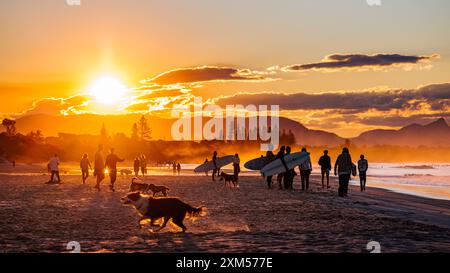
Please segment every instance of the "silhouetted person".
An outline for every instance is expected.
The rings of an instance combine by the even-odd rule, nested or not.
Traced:
[[[240,171],[241,173],[240,164],[240,159],[238,154],[236,153],[233,160],[233,171],[234,175],[236,178],[236,186],[238,186],[238,180]]]
[[[134,168],[134,173],[137,178],[139,174],[140,164],[141,164],[140,161],[139,157],[137,155],[134,160],[133,166]]]
[[[218,168],[217,161],[218,157],[217,159],[217,151],[214,151],[213,154],[212,159],[214,166],[212,177],[212,180],[215,181],[215,176],[217,175],[218,177],[220,169]]]
[[[293,181],[296,174],[294,169],[289,169],[291,170],[286,171],[284,177],[284,188],[287,189],[293,189]],[[291,147],[289,146],[287,146],[285,156],[289,155],[291,152]]]
[[[302,187],[302,191],[308,191],[309,189],[309,183],[310,177],[312,170],[312,165],[310,156],[308,155],[307,159],[299,166],[301,178]],[[301,152],[307,153],[307,152],[306,148],[302,148]]]
[[[177,166],[175,162],[172,163],[173,174],[176,175],[177,171]]]
[[[267,160],[267,164],[268,164],[273,161],[275,160],[275,156],[272,151],[267,151],[266,154]],[[266,179],[267,184],[269,189],[272,189],[273,183],[272,178],[274,177],[272,176],[267,176]]]
[[[82,182],[84,185],[86,181],[89,176],[89,169],[92,169],[88,156],[88,154],[84,154],[80,162],[80,167],[82,174]]]
[[[338,193],[340,197],[344,197],[347,196],[348,192],[348,186],[352,171],[353,165],[350,153],[349,152],[348,148],[343,148],[342,152],[338,157],[335,163],[334,170],[334,176],[338,175],[339,177],[339,186]]]
[[[360,159],[358,162],[358,168],[360,180],[360,185],[361,191],[366,191],[366,173],[368,169],[368,161],[366,160],[364,155],[362,155],[361,154]]]
[[[326,187],[324,185],[325,176],[326,177],[327,183],[327,188],[330,188],[329,183],[329,175],[332,167],[331,164],[331,159],[329,155],[328,154],[328,150],[326,150],[323,152],[323,156],[321,156],[318,163],[321,167],[321,174],[322,188]]]
[[[286,146],[281,146],[279,151],[276,156],[276,159],[280,159],[282,163],[285,168],[286,171],[281,173],[277,175],[277,180],[280,191],[282,188],[282,182],[284,175],[285,177],[285,172],[287,172],[289,170],[284,159]]]
[[[141,168],[141,172],[144,177],[147,173],[147,163],[146,158],[144,154],[142,154],[140,160]]]
[[[48,165],[49,168],[51,172],[51,176],[49,181],[47,182],[50,183],[54,183],[54,179],[55,175],[57,179],[57,183],[61,183],[59,172],[59,167],[60,161],[57,154],[53,154],[55,155],[49,160]]]
[[[204,162],[205,163],[209,162],[208,161],[207,157]],[[208,171],[205,171],[206,176],[208,176]]]
[[[177,174],[180,175],[181,173],[181,164],[179,163],[177,163]]]
[[[96,153],[95,152],[94,167],[94,176],[96,176],[96,184],[95,188],[99,191],[100,191],[100,183],[102,182],[105,177],[105,167],[103,151],[103,145],[100,144]]]
[[[110,190],[114,192],[115,190],[115,188],[114,187],[117,176],[117,164],[118,162],[122,162],[125,160],[120,158],[114,153],[114,149],[112,147],[110,150],[110,154],[106,157],[105,164],[105,168],[109,169],[108,170],[109,175],[110,179]]]

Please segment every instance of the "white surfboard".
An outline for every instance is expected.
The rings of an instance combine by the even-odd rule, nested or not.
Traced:
[[[212,160],[198,166],[194,169],[194,172],[199,173],[200,173],[213,170],[215,169],[215,166]],[[223,167],[232,163],[234,159],[234,156],[232,155],[227,155],[229,156],[219,157],[216,159],[217,168],[219,168]]]
[[[296,152],[298,153],[293,153],[285,156],[284,158],[288,169],[292,169],[300,165],[306,161],[309,158],[310,154],[306,152]],[[260,172],[264,176],[268,176],[275,175],[281,173],[286,172],[286,168],[285,167],[280,159],[276,159],[276,160],[268,164],[262,168]]]

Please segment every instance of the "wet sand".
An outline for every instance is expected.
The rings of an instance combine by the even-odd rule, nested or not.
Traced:
[[[314,176],[309,194],[299,191],[299,176],[295,178],[294,191],[267,190],[262,178],[253,176],[241,177],[239,189],[226,187],[220,182],[213,182],[203,175],[193,176],[151,176],[146,178],[147,182],[171,187],[170,195],[179,197],[193,206],[207,206],[208,216],[184,221],[189,231],[185,234],[179,233],[173,225],[156,234],[146,229],[139,229],[137,224],[138,216],[134,209],[121,204],[120,199],[128,190],[131,177],[118,176],[117,193],[109,193],[107,180],[103,181],[102,192],[98,193],[93,189],[94,178],[90,177],[87,185],[82,185],[78,175],[62,175],[63,185],[43,185],[49,179],[45,174],[0,175],[0,252],[65,252],[68,241],[79,241],[82,252],[367,252],[366,246],[369,241],[379,241],[382,252],[450,252],[450,202],[411,196],[368,187],[367,193],[360,193],[357,187],[351,187],[349,198],[336,197],[336,181],[332,179],[332,189],[321,189],[319,178]]]

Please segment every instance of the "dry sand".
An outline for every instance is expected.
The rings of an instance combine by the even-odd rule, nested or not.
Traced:
[[[353,186],[347,199],[336,197],[336,180],[332,182],[332,189],[321,189],[318,177],[313,177],[311,192],[306,194],[298,190],[300,186],[297,176],[293,191],[268,190],[260,177],[241,177],[240,188],[224,187],[221,182],[212,182],[206,176],[151,176],[146,178],[147,182],[171,187],[170,195],[179,197],[193,206],[205,205],[209,215],[197,219],[184,221],[189,231],[184,235],[171,225],[158,234],[145,229],[140,230],[137,225],[138,216],[132,208],[121,204],[120,199],[128,190],[130,177],[118,176],[117,193],[109,193],[106,179],[99,194],[93,188],[94,178],[89,177],[89,185],[82,185],[78,175],[62,175],[63,185],[43,185],[49,178],[43,175],[21,173],[13,175],[0,175],[0,252],[65,252],[68,241],[80,241],[82,252],[366,252],[367,242],[374,240],[380,243],[382,252],[450,252],[450,202],[410,196],[379,189],[368,188],[367,193],[361,193]],[[10,171],[0,168],[0,174]]]

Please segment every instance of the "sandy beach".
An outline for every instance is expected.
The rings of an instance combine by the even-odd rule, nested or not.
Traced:
[[[62,175],[63,185],[43,185],[49,178],[44,174],[17,172],[13,174],[11,167],[0,167],[0,186],[0,252],[66,252],[66,244],[71,241],[79,241],[82,252],[298,252],[367,252],[366,247],[369,241],[380,242],[382,252],[450,252],[450,202],[407,195],[369,187],[367,193],[361,193],[357,187],[351,187],[349,198],[337,198],[336,182],[333,177],[331,189],[321,189],[319,177],[313,176],[310,193],[299,192],[299,176],[295,178],[294,191],[267,190],[262,178],[255,176],[242,176],[239,189],[226,187],[220,182],[212,182],[210,177],[188,175],[174,176],[170,174],[145,177],[146,182],[171,187],[170,196],[176,196],[194,206],[205,206],[208,212],[207,216],[184,221],[189,231],[185,234],[179,233],[175,227],[170,226],[159,233],[153,233],[146,228],[141,230],[137,226],[138,216],[133,208],[121,205],[120,199],[128,190],[131,177],[119,175],[116,193],[108,192],[108,180],[103,181],[102,192],[98,193],[93,189],[94,178],[90,177],[87,185],[81,185],[80,176],[72,174]]]

